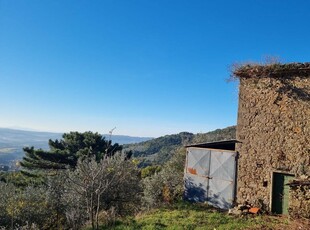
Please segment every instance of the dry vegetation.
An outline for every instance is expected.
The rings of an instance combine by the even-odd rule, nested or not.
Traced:
[[[274,63],[262,65],[260,64],[234,64],[232,70],[232,77],[235,78],[259,78],[263,77],[276,78],[292,78],[297,76],[299,77],[303,77],[308,78],[310,75],[310,62],[305,62],[307,63],[290,63],[288,64]]]

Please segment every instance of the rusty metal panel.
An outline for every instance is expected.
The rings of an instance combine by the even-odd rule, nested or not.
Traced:
[[[209,172],[210,160],[210,155],[211,151],[209,150],[206,151],[205,149],[193,148],[188,148],[187,153],[187,164],[186,171],[187,173],[191,173],[197,175],[204,176],[208,176]]]
[[[190,147],[187,150],[187,157],[185,169],[185,174],[184,178],[185,182],[185,192],[184,197],[188,200],[198,202],[207,202],[212,205],[219,208],[226,209],[230,208],[233,204],[235,195],[236,167],[236,153],[231,151],[225,151],[211,149]]]

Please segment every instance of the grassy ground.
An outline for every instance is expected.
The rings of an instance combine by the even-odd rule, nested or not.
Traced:
[[[226,230],[249,229],[268,229],[272,230],[289,229],[291,230],[296,229],[302,230],[303,229],[308,230],[308,229],[304,222],[299,224],[286,218],[281,217],[259,216],[252,216],[252,215],[241,217],[230,216],[225,213],[219,212],[209,207],[201,205],[195,205],[182,203],[173,206],[154,210],[137,216],[134,218],[129,218],[116,221],[112,224],[108,225],[104,225],[101,229],[125,229],[129,230],[144,229],[183,229]]]

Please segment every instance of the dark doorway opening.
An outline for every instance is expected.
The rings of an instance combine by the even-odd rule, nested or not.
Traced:
[[[272,212],[276,214],[283,214],[287,215],[288,214],[289,202],[289,185],[287,185],[294,177],[293,175],[282,173],[274,172],[273,174],[272,195]]]

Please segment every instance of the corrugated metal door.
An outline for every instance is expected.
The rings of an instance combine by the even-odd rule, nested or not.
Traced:
[[[233,204],[235,193],[236,169],[236,153],[231,151],[206,149],[190,147],[187,151],[187,161],[185,171],[185,199],[198,202],[207,202],[212,205],[219,208],[226,209],[230,208]]]
[[[209,179],[208,198],[208,202],[214,206],[225,209],[229,208],[233,205],[235,192],[236,165],[236,152],[231,152],[212,150],[211,153],[211,158]]]

